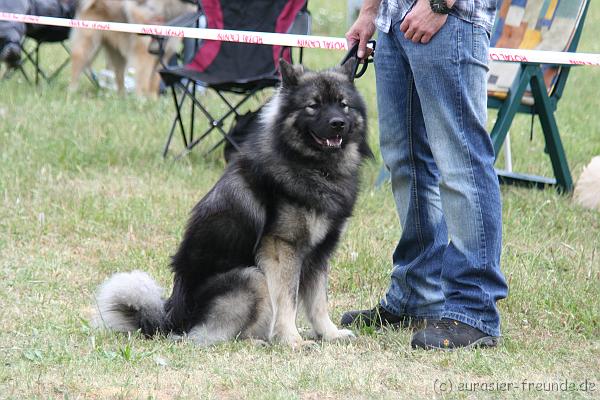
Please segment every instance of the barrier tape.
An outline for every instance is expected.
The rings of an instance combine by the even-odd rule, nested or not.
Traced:
[[[347,43],[345,38],[260,32],[179,27],[173,26],[122,23],[71,19],[0,12],[0,20],[54,26],[89,29],[151,35],[210,40],[244,43],[274,45],[335,50],[348,50]],[[600,66],[600,54],[516,49],[490,48],[489,53],[490,60],[495,61],[527,63],[536,63],[560,65],[581,65]]]

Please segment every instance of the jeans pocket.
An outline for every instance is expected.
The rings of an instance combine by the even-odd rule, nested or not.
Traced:
[[[473,24],[472,27],[472,55],[475,60],[487,67],[489,62],[489,53],[490,37],[487,31],[483,27]]]

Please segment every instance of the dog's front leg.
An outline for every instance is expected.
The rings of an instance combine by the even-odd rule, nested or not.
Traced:
[[[327,266],[313,267],[305,268],[300,285],[300,294],[307,317],[313,328],[313,336],[329,341],[334,340],[344,340],[354,338],[353,332],[346,329],[338,329],[336,325],[331,321],[328,310],[327,295],[327,282],[328,270]]]
[[[298,331],[296,323],[299,278],[301,263],[297,255],[297,251],[287,242],[271,237],[263,238],[259,255],[259,265],[265,275],[273,312],[270,339],[294,347],[303,345],[303,340]]]

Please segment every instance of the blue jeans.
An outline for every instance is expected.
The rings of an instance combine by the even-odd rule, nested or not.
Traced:
[[[413,43],[405,38],[397,22],[388,33],[379,32],[375,57],[381,150],[384,161],[391,174],[392,189],[403,231],[393,256],[393,268],[390,287],[381,303],[386,310],[397,315],[455,319],[494,336],[500,336],[500,320],[496,302],[507,296],[507,285],[500,269],[502,223],[500,191],[494,168],[494,152],[490,138],[486,130],[487,100],[486,80],[489,40],[485,29],[449,15],[446,23],[427,45]]]

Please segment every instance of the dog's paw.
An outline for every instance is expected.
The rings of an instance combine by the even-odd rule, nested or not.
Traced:
[[[326,333],[322,335],[322,339],[326,341],[348,341],[353,339],[357,337],[355,335],[351,330],[345,329],[337,329]]]
[[[270,344],[266,341],[261,339],[251,338],[249,340],[248,338],[248,343],[253,346],[258,347],[266,347]]]
[[[279,336],[275,337],[273,341],[276,343],[287,346],[294,350],[301,350],[303,349],[317,346],[316,342],[312,340],[305,340],[299,335],[291,335],[287,336]]]
[[[315,349],[319,347],[319,345],[316,341],[310,340],[302,340],[300,341],[295,343],[291,346],[292,350],[298,351],[303,350],[310,350]]]

